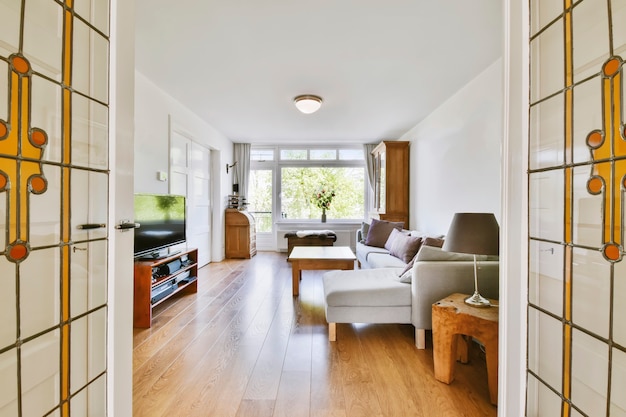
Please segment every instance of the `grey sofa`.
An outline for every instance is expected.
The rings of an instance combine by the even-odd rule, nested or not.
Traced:
[[[356,231],[356,256],[359,267],[363,269],[382,268],[404,268],[407,264],[396,257],[390,255],[388,249],[372,246],[364,245],[364,238],[360,229]]]
[[[385,252],[361,252],[361,265],[367,265],[370,269],[346,271],[331,271],[324,274],[323,279],[326,318],[329,325],[329,340],[336,341],[336,323],[399,323],[412,324],[415,328],[416,346],[420,349],[425,349],[425,331],[432,328],[432,304],[453,293],[473,294],[474,288],[474,267],[472,255],[447,252],[431,246],[422,246],[415,258],[412,269],[402,277],[398,276],[405,269],[401,266],[387,268],[371,268],[372,264],[379,265]],[[492,257],[479,257],[478,270],[479,291],[483,296],[494,299],[499,299],[499,262]],[[372,255],[380,258],[374,263]]]

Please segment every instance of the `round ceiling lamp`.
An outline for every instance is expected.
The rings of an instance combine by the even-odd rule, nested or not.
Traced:
[[[318,96],[314,95],[301,95],[294,98],[294,102],[297,109],[301,112],[305,114],[310,114],[316,112],[321,106],[322,102],[322,98]]]

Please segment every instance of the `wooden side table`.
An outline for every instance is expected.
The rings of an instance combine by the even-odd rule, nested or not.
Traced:
[[[434,363],[435,378],[440,381],[449,384],[454,380],[454,366],[459,353],[462,360],[467,361],[467,352],[461,352],[457,352],[457,346],[461,341],[461,335],[471,336],[482,342],[485,348],[490,400],[492,404],[497,405],[498,375],[498,319],[499,309],[495,300],[489,300],[497,306],[483,308],[475,307],[465,304],[464,300],[469,295],[459,294],[453,294],[435,303],[432,307],[432,320]]]

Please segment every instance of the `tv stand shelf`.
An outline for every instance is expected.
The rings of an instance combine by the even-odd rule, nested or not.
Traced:
[[[188,249],[163,258],[154,260],[138,259],[134,261],[134,310],[133,319],[134,327],[151,328],[152,309],[179,292],[190,293],[197,293],[197,249]]]

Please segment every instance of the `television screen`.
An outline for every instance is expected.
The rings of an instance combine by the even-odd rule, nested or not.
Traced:
[[[186,242],[185,213],[185,197],[174,195],[136,194],[134,200],[135,222],[140,224],[140,227],[135,229],[134,242],[134,257],[159,257],[163,256],[160,252],[167,247]]]

